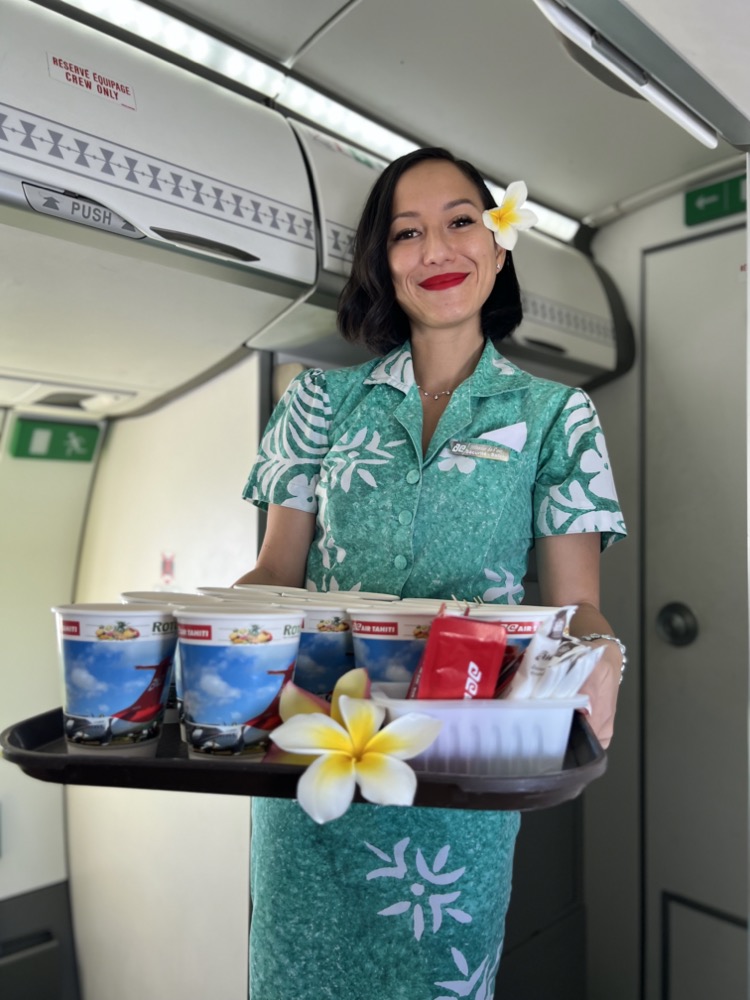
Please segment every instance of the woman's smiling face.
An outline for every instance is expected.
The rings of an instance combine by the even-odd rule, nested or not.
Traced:
[[[504,261],[505,251],[495,244],[493,235],[482,223],[483,206],[479,191],[468,177],[449,160],[429,160],[418,164],[402,175],[395,188],[388,244],[388,261],[397,301],[411,322],[412,333],[429,329],[475,329],[481,336],[480,311],[493,287],[499,265]]]

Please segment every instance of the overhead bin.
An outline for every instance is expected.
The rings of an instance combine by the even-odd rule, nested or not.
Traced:
[[[96,205],[115,215],[110,230],[132,236],[129,225],[151,239],[208,253],[275,275],[312,284],[316,269],[316,250],[310,186],[294,135],[282,116],[131,46],[23,0],[4,0],[0,104],[0,169],[24,177],[30,208],[83,223],[105,215]],[[47,186],[71,193],[70,202],[53,196],[43,197]]]
[[[387,163],[362,152],[319,131],[295,121],[293,126],[298,136],[308,163],[315,190],[321,235],[320,256],[321,273],[346,279],[350,273],[356,229],[369,192]],[[340,281],[333,286],[339,288]]]
[[[181,387],[244,350],[244,341],[312,291],[317,273],[318,248],[311,187],[304,158],[290,125],[280,114],[93,29],[24,0],[3,0],[3,29],[0,42],[0,282],[4,312],[0,376],[53,386],[59,397],[62,388],[92,390],[111,403],[98,412],[128,413]]]
[[[625,372],[632,366],[635,355],[634,335],[613,282],[593,260],[573,247],[532,231],[522,233],[512,253],[522,293],[524,320],[502,347],[503,353],[534,374],[582,387],[600,385]]]
[[[249,349],[267,349],[312,364],[342,365],[365,360],[369,352],[336,334],[334,306],[351,268],[352,243],[364,201],[383,162],[155,56],[26,0],[3,0],[3,30],[0,40],[0,296],[3,303],[0,361],[3,404],[62,414],[87,411],[95,418],[131,414],[159,404],[244,357]],[[507,345],[507,354],[538,374],[586,385],[612,377],[632,362],[632,337],[609,286],[590,259],[573,248],[533,233],[523,235],[515,252],[525,303],[526,320]]]
[[[315,291],[297,310],[248,340],[248,346],[298,353],[305,361],[338,364],[354,364],[371,356],[362,347],[345,342],[336,331],[334,310],[340,293],[351,270],[355,232],[368,194],[386,163],[324,133],[296,121],[292,123],[306,161],[314,190],[319,231],[319,271]]]

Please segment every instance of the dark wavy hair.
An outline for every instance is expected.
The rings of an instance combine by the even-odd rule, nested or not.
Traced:
[[[402,174],[423,161],[442,160],[455,164],[475,186],[485,209],[494,208],[495,202],[480,173],[470,162],[458,159],[445,148],[429,147],[413,151],[392,162],[379,177],[368,196],[355,237],[351,274],[339,298],[337,318],[338,329],[345,339],[362,343],[377,355],[384,355],[410,338],[410,326],[408,318],[396,300],[387,257],[388,238],[392,221],[392,207],[395,188]],[[481,327],[485,337],[498,341],[510,334],[522,321],[521,295],[511,254],[507,251],[504,265],[497,275],[494,286],[481,311]]]

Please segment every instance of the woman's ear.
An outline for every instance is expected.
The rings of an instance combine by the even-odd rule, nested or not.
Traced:
[[[506,254],[506,250],[498,245],[496,245],[496,262],[497,266],[496,269],[498,273],[501,270],[505,262]]]

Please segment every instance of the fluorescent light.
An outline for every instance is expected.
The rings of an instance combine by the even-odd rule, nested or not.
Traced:
[[[566,8],[561,7],[555,0],[534,0],[535,4],[555,28],[638,94],[647,100],[709,149],[718,147],[717,133],[702,119],[664,88],[650,78],[649,74],[618,49],[605,40],[583,20]]]
[[[334,131],[345,139],[366,147],[387,160],[391,160],[417,148],[416,144],[383,127],[332,99],[321,94],[309,86],[288,77],[283,83],[275,99],[278,104],[310,119],[322,128]]]
[[[415,143],[358,113],[280,70],[197,29],[141,0],[64,0],[69,6],[82,10],[214,71],[219,75],[247,86],[273,100],[276,104],[313,122],[321,128],[368,150],[388,162],[418,148]],[[565,242],[572,240],[580,224],[575,220],[529,201],[527,205],[535,211],[539,219],[536,229]],[[489,180],[487,185],[500,204],[505,190]]]
[[[157,10],[141,0],[64,0],[69,6],[82,10],[198,64],[206,67],[225,77],[239,82],[273,99],[286,79],[286,74],[253,57],[218,40],[206,32],[196,29],[177,18]]]

